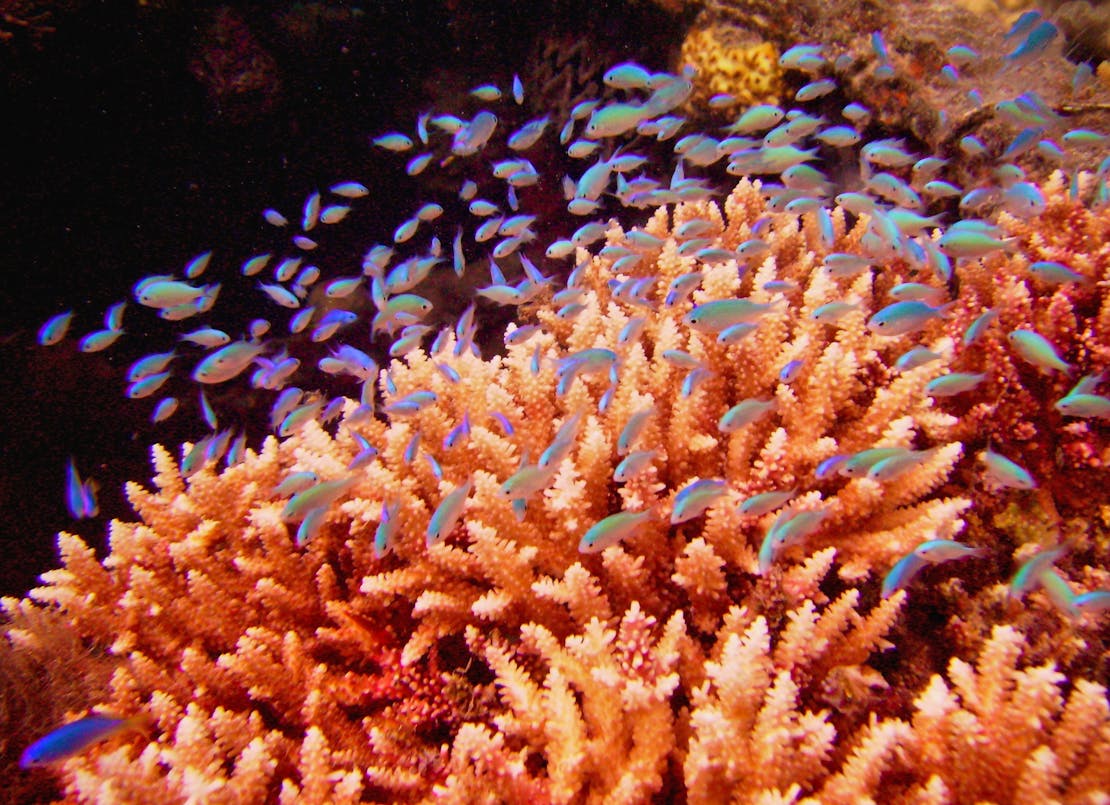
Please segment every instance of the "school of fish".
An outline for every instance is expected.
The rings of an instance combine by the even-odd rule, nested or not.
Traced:
[[[523,117],[526,88],[517,76],[506,89],[490,84],[473,89],[466,115],[433,110],[419,116],[411,132],[386,132],[371,141],[383,158],[402,160],[412,178],[463,164],[471,170],[452,197],[441,193],[411,211],[386,242],[369,245],[359,267],[328,277],[312,258],[328,250],[328,229],[340,226],[373,188],[349,179],[310,193],[296,214],[270,207],[261,213],[276,246],[239,262],[204,250],[177,273],[147,276],[103,315],[102,326],[78,337],[80,352],[108,350],[125,334],[126,318],[161,319],[176,344],[162,344],[130,365],[123,393],[148,403],[154,423],[173,417],[183,399],[194,399],[206,433],[181,457],[185,477],[215,463],[237,464],[247,448],[247,434],[211,403],[206,389],[246,380],[255,394],[271,394],[270,429],[285,438],[311,421],[347,428],[368,417],[407,418],[438,402],[431,389],[399,394],[389,371],[372,356],[396,358],[424,349],[451,384],[461,380],[444,353],[480,352],[474,337],[489,306],[518,308],[547,293],[563,320],[582,312],[584,251],[595,247],[619,272],[647,262],[663,241],[641,229],[629,230],[626,245],[603,245],[611,217],[722,197],[722,175],[759,177],[768,212],[745,242],[726,247],[711,220],[687,220],[673,232],[678,253],[708,267],[732,263],[740,273],[755,268],[770,249],[764,236],[785,216],[814,222],[825,252],[821,268],[834,278],[853,277],[899,260],[936,283],[906,282],[893,288],[889,305],[866,311],[868,331],[889,337],[915,333],[948,312],[962,263],[1020,247],[991,218],[999,211],[1030,220],[1045,210],[1045,196],[1014,161],[1027,152],[1066,161],[1071,144],[1101,143],[1105,134],[1074,128],[1032,91],[988,101],[1017,132],[996,159],[991,185],[964,189],[945,178],[945,158],[916,152],[902,138],[863,139],[872,114],[860,102],[844,105],[837,120],[826,111],[838,88],[837,75],[858,58],[875,61],[878,81],[897,72],[880,32],[873,34],[870,53],[832,55],[820,44],[799,44],[782,54],[781,66],[812,79],[796,92],[794,105],[749,107],[719,132],[698,132],[680,112],[694,88],[689,73],[655,72],[628,62],[605,71],[606,98],[581,101],[561,120],[542,115],[507,130],[501,120]],[[779,303],[736,298],[690,303],[704,276],[696,269],[661,288],[655,277],[635,277],[612,287],[614,298],[632,307],[684,309],[683,325],[730,345],[750,335]],[[726,478],[692,478],[675,493],[670,511],[618,511],[594,524],[583,533],[578,550],[590,554],[635,538],[638,528],[653,518],[677,524],[699,517],[726,497]],[[303,546],[318,531],[328,510],[349,491],[359,468],[375,460],[380,447],[350,428],[361,449],[343,477],[323,479],[312,473],[292,473],[273,493],[288,500],[282,513]],[[800,488],[749,496],[738,508],[746,516],[779,512],[759,548],[759,572],[766,573],[783,550],[821,529],[825,512],[790,508]],[[532,366],[554,362],[560,397],[585,374],[607,379],[609,389],[597,404],[604,411],[620,381],[621,348],[637,339],[644,318],[634,316],[613,344],[552,355],[536,347]],[[549,486],[579,437],[581,413],[564,422],[541,455],[527,456],[501,486],[501,496],[522,517],[530,498]],[[889,481],[929,460],[932,450],[878,448],[823,461],[814,480],[837,476]],[[1020,567],[1011,588],[1017,599],[1039,584],[1073,618],[1108,609],[1110,591],[1073,595],[1051,565],[1063,551],[1046,551]],[[947,540],[928,540],[893,565],[882,584],[883,597],[908,586],[925,566],[982,555],[985,549]],[[1110,402],[1102,367],[1081,367],[1086,372],[1054,406],[1065,417],[1110,421]],[[1058,33],[1054,23],[1028,11],[1010,29],[1005,70],[1033,66]],[[453,325],[436,328],[430,287],[481,270],[490,276]],[[232,334],[205,322],[226,283],[248,283],[257,295],[257,317]],[[1016,329],[1005,336],[1014,355],[1047,373],[1079,374],[1050,340],[1030,329]],[[649,465],[657,451],[637,440],[655,410],[635,413],[620,434],[614,483],[624,483]],[[464,514],[474,478],[457,478],[432,515],[424,537],[429,546],[449,537]],[[1000,489],[1032,490],[1038,483],[1017,461],[988,449],[981,457],[985,479]],[[775,413],[774,398],[738,400],[718,421],[720,433],[732,433]],[[979,53],[953,42],[943,74],[985,105],[973,84]],[[97,516],[96,487],[69,462],[66,503],[75,518]],[[868,222],[859,250],[833,252],[835,206]],[[968,393],[988,377],[982,372],[950,372],[931,380],[926,393],[938,398]],[[1056,261],[1028,266],[1029,275],[1052,284],[1092,282],[1085,274]],[[661,357],[686,372],[682,393],[688,396],[708,374],[695,356],[670,349]],[[398,538],[395,503],[383,502],[373,550],[383,557]],[[1110,203],[1109,156],[1096,166],[1083,200],[1094,208]],[[62,344],[78,316],[69,310],[46,321],[38,335],[43,346]],[[847,298],[823,305],[811,315],[829,326],[860,309],[860,300]],[[345,397],[324,395],[328,377],[345,378],[359,388],[358,408],[344,415]],[[840,185],[821,165],[846,154],[859,158],[852,182]],[[529,157],[547,148],[560,149],[572,171],[556,176]],[[416,431],[405,453],[406,462],[425,461],[442,478],[436,459]],[[895,368],[907,372],[939,357],[923,345],[902,354]],[[566,215],[544,217],[536,198],[559,186]],[[505,335],[507,346],[526,343],[541,327],[521,321]],[[296,356],[305,342],[328,345],[329,355],[308,366]],[[963,343],[973,345],[994,318],[989,310],[968,328]],[[443,443],[446,450],[470,435],[471,421],[465,415]],[[958,143],[963,154],[987,155],[988,147],[970,135]],[[781,368],[780,381],[789,385],[807,368],[796,360]],[[511,438],[514,423],[497,412],[498,427]],[[1083,193],[1075,167],[1071,193]]]

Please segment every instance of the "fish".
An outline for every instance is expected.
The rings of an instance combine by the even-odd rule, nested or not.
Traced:
[[[737,324],[755,324],[763,316],[775,307],[775,303],[763,303],[755,302],[748,298],[736,298],[709,301],[696,306],[684,316],[683,321],[694,329],[708,333],[718,333],[727,328]]]
[[[286,521],[293,521],[302,520],[312,510],[329,507],[354,487],[359,480],[355,477],[348,477],[318,483],[293,495],[281,512],[282,519]]]
[[[1033,590],[1042,583],[1042,575],[1046,570],[1050,569],[1055,562],[1066,554],[1067,546],[1059,545],[1042,551],[1023,562],[1011,579],[1008,591],[1010,597],[1019,600],[1027,593]]]
[[[929,324],[932,320],[945,317],[948,311],[954,303],[934,307],[924,302],[916,300],[906,300],[893,303],[881,309],[868,320],[866,325],[869,331],[884,336],[896,336],[919,331]]]
[[[1064,415],[1073,417],[1110,419],[1110,398],[1100,395],[1081,393],[1070,393],[1054,403],[1054,408]]]
[[[239,341],[227,345],[210,354],[195,367],[191,377],[198,383],[220,383],[228,381],[238,376],[258,357],[266,350],[265,345]]]
[[[649,419],[659,412],[654,405],[632,414],[619,434],[617,442],[617,455],[626,456],[631,450],[632,445],[642,433]]]
[[[426,543],[429,548],[445,539],[454,528],[462,514],[469,494],[473,485],[472,478],[468,477],[466,481],[461,484],[444,497],[433,513],[426,529]]]
[[[388,134],[382,135],[372,140],[373,144],[383,149],[395,152],[401,152],[409,150],[413,147],[413,140],[406,135],[394,132]]]
[[[928,395],[934,397],[943,397],[954,396],[974,389],[982,383],[987,377],[986,373],[951,372],[940,376],[927,383],[925,390]]]
[[[776,510],[791,500],[797,494],[797,488],[786,490],[777,490],[760,493],[749,497],[742,501],[738,507],[738,512],[745,515],[758,517]]]
[[[828,515],[826,510],[815,510],[797,511],[787,510],[779,514],[766,533],[758,554],[758,571],[760,575],[766,575],[779,552],[784,548],[797,543],[817,530]]]
[[[634,535],[639,528],[653,516],[649,511],[632,512],[624,511],[606,517],[594,524],[583,534],[578,547],[580,553],[597,553],[617,544]]]
[[[92,746],[114,737],[135,731],[145,732],[149,729],[150,719],[146,715],[124,716],[94,712],[52,730],[26,747],[19,757],[19,768],[28,769],[61,761],[80,754]]]
[[[92,480],[82,480],[76,468],[75,459],[71,457],[67,466],[66,481],[66,502],[70,515],[75,519],[95,518],[100,513],[96,495],[98,484]]]
[[[1027,470],[1011,460],[992,450],[988,447],[981,455],[981,459],[986,466],[986,477],[999,487],[1011,488],[1025,490],[1036,488],[1036,482]]]
[[[373,550],[375,558],[380,559],[391,552],[396,541],[398,528],[400,524],[398,514],[400,507],[400,501],[387,502],[383,501],[379,518],[379,524],[375,531]]]
[[[920,571],[929,564],[926,560],[917,555],[914,551],[910,551],[896,562],[884,577],[881,587],[881,597],[885,599],[889,598],[897,592],[909,586]]]
[[[1007,339],[1018,355],[1031,364],[1046,372],[1060,371],[1066,374],[1074,368],[1059,356],[1056,346],[1035,331],[1026,329],[1016,329],[1007,334]]]
[[[658,454],[657,449],[629,451],[615,468],[612,477],[615,482],[621,483],[626,482],[647,469],[653,460]]]
[[[778,403],[773,399],[760,399],[752,398],[740,402],[728,409],[720,418],[718,422],[718,429],[724,433],[732,433],[749,424],[753,424],[774,410]]]
[[[47,320],[39,329],[37,337],[38,343],[43,346],[51,346],[61,342],[65,337],[74,317],[74,311],[70,310],[56,315]]]
[[[692,481],[677,492],[674,498],[670,520],[671,525],[676,525],[698,517],[702,514],[719,499],[727,493],[727,484],[725,480],[716,478],[700,478]]]

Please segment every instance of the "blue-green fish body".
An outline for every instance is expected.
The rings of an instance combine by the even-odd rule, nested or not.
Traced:
[[[928,383],[925,390],[928,395],[934,397],[941,397],[954,396],[974,389],[982,383],[988,376],[984,373],[969,373],[953,372],[938,377]]]
[[[210,354],[195,368],[192,376],[195,381],[202,383],[220,383],[234,378],[247,368],[265,349],[264,345],[241,341],[229,344]]]
[[[937,564],[957,559],[980,556],[984,553],[982,549],[970,546],[948,539],[933,539],[921,543],[913,549],[913,554],[931,564]]]
[[[781,491],[770,491],[756,494],[742,501],[738,508],[738,512],[751,516],[761,516],[775,510],[785,504],[796,495],[796,489]]]
[[[1064,415],[1077,417],[1110,419],[1110,398],[1100,395],[1070,393],[1055,403],[1054,407]]]
[[[20,768],[26,769],[67,759],[100,742],[131,731],[145,731],[149,722],[146,716],[119,717],[106,714],[93,713],[82,718],[56,728],[27,747],[21,755],[19,763]]]
[[[647,522],[652,517],[649,511],[634,512],[623,511],[603,518],[588,529],[581,539],[578,547],[579,553],[598,553],[613,545],[618,544],[635,533],[643,523]]]
[[[350,490],[357,482],[358,478],[348,477],[319,483],[294,495],[285,506],[281,514],[283,520],[290,521],[303,519],[309,511],[319,508],[327,508]]]
[[[944,318],[953,303],[935,307],[919,300],[905,300],[890,304],[873,315],[867,322],[867,327],[871,332],[885,336],[895,336],[919,331],[935,318]]]
[[[1010,343],[1021,357],[1030,363],[1047,372],[1056,371],[1069,372],[1072,366],[1061,359],[1056,348],[1049,340],[1032,330],[1024,329],[1015,329],[1009,333],[1007,337]]]
[[[715,502],[727,493],[727,483],[722,479],[708,478],[710,479],[697,479],[688,484],[676,494],[673,503],[670,524],[678,524],[700,516]]]
[[[917,555],[913,550],[897,561],[884,577],[881,590],[881,598],[886,599],[899,590],[907,588],[918,572],[929,564],[926,560]]]
[[[612,478],[615,482],[622,483],[629,480],[645,470],[659,452],[655,450],[630,451],[620,462],[614,470]]]
[[[733,406],[720,417],[718,424],[719,431],[726,433],[732,433],[749,424],[754,423],[775,409],[776,403],[774,399],[763,400],[754,398],[745,400]]]
[[[1054,563],[1066,553],[1067,548],[1063,546],[1056,547],[1040,552],[1024,562],[1018,569],[1011,580],[1009,588],[1009,595],[1015,599],[1019,599],[1042,583],[1040,576],[1045,571],[1051,568]]]
[[[468,478],[464,483],[445,496],[431,517],[426,530],[426,543],[429,548],[441,541],[451,533],[463,513],[467,498],[472,488],[472,479]]]
[[[685,323],[697,330],[706,333],[718,333],[736,324],[754,324],[774,307],[774,303],[759,303],[746,298],[733,298],[709,301],[696,306],[684,316]]]
[[[64,339],[74,315],[72,310],[52,317],[43,324],[38,333],[38,344],[45,346],[55,345]]]
[[[988,478],[999,486],[1004,487],[1025,490],[1034,489],[1037,485],[1031,474],[1025,469],[1011,460],[987,448],[982,455],[982,459],[986,467]]]

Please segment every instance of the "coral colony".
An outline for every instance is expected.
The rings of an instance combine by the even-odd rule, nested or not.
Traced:
[[[908,140],[874,134],[865,105],[834,103],[843,71],[868,69],[877,85],[896,79],[904,58],[876,32],[865,52],[813,44],[745,51],[755,92],[798,86],[790,103],[705,91],[713,59],[687,58],[703,71],[654,72],[627,62],[604,72],[605,93],[527,118],[528,85],[477,86],[463,109],[429,111],[408,131],[377,135],[373,148],[415,176],[450,175],[452,188],[399,215],[391,242],[368,245],[362,265],[330,277],[313,264],[369,189],[351,178],[309,195],[300,212],[265,210],[277,244],[263,255],[200,254],[179,275],[149,276],[78,345],[84,352],[110,348],[129,318],[160,316],[170,337],[129,368],[126,390],[161,420],[198,397],[206,435],[176,450],[154,446],[154,490],[127,484],[137,522],[113,521],[104,562],[75,535],[59,536],[63,564],[23,601],[7,600],[9,641],[31,647],[36,617],[107,649],[111,676],[87,710],[25,748],[22,766],[50,766],[75,801],[331,802],[444,800],[451,802],[1101,802],[1110,790],[1110,712],[1104,687],[1110,508],[1104,490],[1110,396],[1110,160],[1081,166],[1072,151],[1105,135],[1073,126],[1035,93],[976,99],[1011,129],[1004,142],[959,141],[959,154],[927,154]],[[1057,29],[1033,11],[1012,25],[1001,59],[953,42],[943,78],[974,94],[976,71],[1035,70]],[[219,406],[219,389],[247,386],[272,404],[271,435],[254,444]],[[207,317],[235,283],[255,296],[240,332],[215,329]],[[70,467],[69,504],[74,517],[96,517],[96,486]],[[724,128],[691,123],[696,82],[704,109],[729,109]],[[68,343],[69,312],[43,325],[42,344]],[[978,159],[979,183],[960,184],[945,159]],[[450,290],[466,296],[447,327],[433,324]],[[1061,169],[1034,182],[1021,165],[1057,158]],[[487,345],[492,313],[507,307],[513,320]]]

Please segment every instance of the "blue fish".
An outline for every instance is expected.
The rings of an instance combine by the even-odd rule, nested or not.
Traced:
[[[97,713],[92,714],[54,729],[28,746],[20,756],[19,764],[21,768],[26,769],[67,759],[81,753],[93,745],[130,731],[144,731],[148,728],[149,718],[143,715],[123,717]]]

